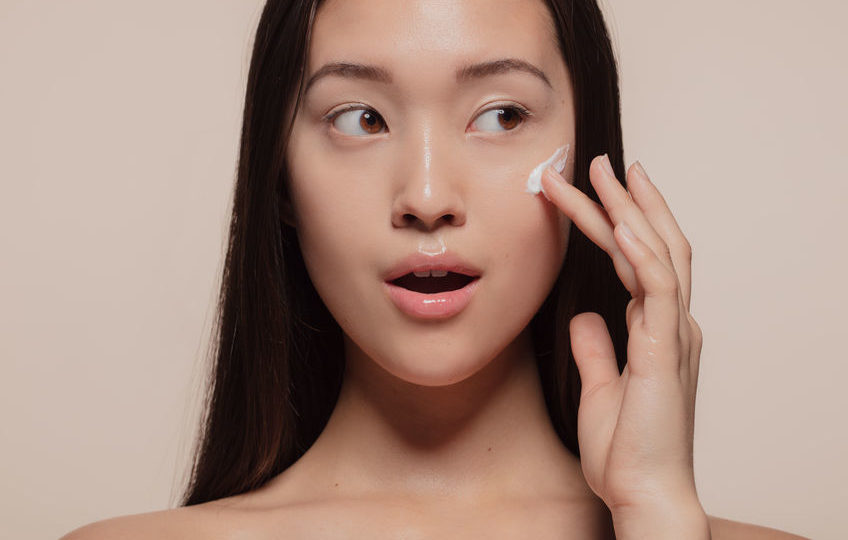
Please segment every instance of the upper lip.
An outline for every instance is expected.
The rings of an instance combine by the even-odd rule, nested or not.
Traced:
[[[420,272],[432,270],[445,271],[462,274],[473,277],[481,277],[481,271],[475,266],[454,253],[448,252],[437,255],[428,255],[417,252],[403,258],[396,263],[385,273],[384,277],[385,281],[390,282],[407,274],[414,272]]]

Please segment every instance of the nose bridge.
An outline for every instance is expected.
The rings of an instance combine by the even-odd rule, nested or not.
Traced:
[[[408,124],[403,143],[400,147],[399,166],[397,170],[399,188],[394,203],[392,221],[397,226],[408,226],[414,222],[429,229],[436,227],[443,221],[453,225],[461,225],[465,219],[461,182],[463,176],[458,174],[448,130],[439,126],[431,116],[423,116]]]

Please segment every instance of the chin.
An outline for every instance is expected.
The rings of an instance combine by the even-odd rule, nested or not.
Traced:
[[[466,380],[488,365],[497,354],[497,350],[489,350],[491,342],[484,345],[473,343],[466,337],[464,341],[441,336],[424,337],[419,335],[409,339],[392,339],[392,343],[382,343],[372,347],[366,347],[368,352],[347,337],[348,347],[348,360],[354,354],[358,361],[371,363],[391,376],[411,384],[430,387],[449,386]]]
[[[394,361],[387,364],[380,364],[384,369],[396,377],[409,383],[421,386],[434,387],[450,386],[466,380],[485,367],[488,363],[488,359],[476,359],[470,362],[468,356],[461,358],[453,358],[442,355],[429,355],[420,353],[401,362]]]
[[[495,280],[481,284],[480,290],[467,308],[453,317],[436,321],[421,321],[403,314],[387,299],[371,304],[375,307],[362,317],[340,317],[347,324],[341,325],[345,335],[347,360],[354,363],[358,371],[378,377],[383,373],[410,384],[428,387],[443,387],[457,384],[473,377],[501,359],[507,360],[522,357],[533,350],[528,333],[519,340],[548,291],[547,283],[553,278],[536,280],[518,287]],[[504,311],[502,298],[511,298],[510,308]]]

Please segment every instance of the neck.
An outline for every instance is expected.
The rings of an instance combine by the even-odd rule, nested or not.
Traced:
[[[408,496],[424,498],[475,500],[511,497],[594,497],[583,478],[579,461],[565,448],[554,429],[547,412],[528,328],[497,357],[472,376],[449,386],[421,386],[399,379],[382,368],[346,339],[346,372],[339,399],[327,425],[315,443],[291,470],[289,477],[311,478],[311,485],[333,487],[338,494]]]

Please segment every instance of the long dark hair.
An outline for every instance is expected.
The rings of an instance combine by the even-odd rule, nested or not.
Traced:
[[[190,479],[180,505],[187,506],[254,490],[291,465],[312,445],[324,427],[337,401],[344,370],[342,331],[317,294],[305,268],[296,233],[286,219],[290,215],[285,150],[301,94],[311,28],[320,0],[267,0],[258,25],[248,77],[240,151],[228,245],[218,305],[218,317],[211,355],[214,359]],[[624,313],[630,297],[616,275],[609,257],[573,225],[566,256],[557,282],[531,323],[540,376],[550,417],[565,446],[578,457],[577,427],[580,381],[570,348],[569,320],[579,312],[592,311],[603,315],[610,331],[622,370],[625,362],[627,334]],[[624,174],[617,67],[603,18],[595,0],[547,0],[573,86],[576,113],[575,186],[599,201],[587,178],[590,159],[607,152],[619,179]]]

